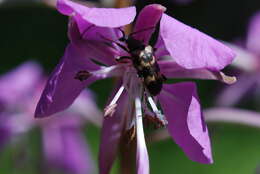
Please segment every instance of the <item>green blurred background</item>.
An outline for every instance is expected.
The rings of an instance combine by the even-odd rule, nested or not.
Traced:
[[[67,17],[61,15],[56,10],[40,4],[41,3],[20,2],[18,3],[4,3],[0,4],[0,19],[1,23],[0,34],[0,48],[1,64],[0,73],[4,73],[27,60],[35,60],[41,64],[45,69],[46,73],[50,73],[61,57],[68,42],[67,35]],[[239,174],[246,174],[257,173],[257,168],[260,167],[260,130],[244,126],[219,123],[212,123],[208,125],[212,143],[212,149],[215,163],[211,165],[203,165],[190,161],[171,139],[149,144],[148,147],[150,158],[151,174],[173,173],[184,174],[228,174],[232,173]],[[219,39],[230,41],[245,37],[248,21],[251,15],[258,10],[260,10],[260,0],[197,0],[187,5],[179,5],[165,0],[160,3],[167,7],[167,12],[176,18],[190,25],[195,27],[212,36]],[[23,141],[11,146],[6,147],[0,154],[0,174],[33,174],[40,173],[42,167],[41,163],[43,159],[42,154],[40,132],[36,129],[28,134]],[[214,99],[220,89],[222,84],[212,81],[197,81],[200,96],[203,108],[213,107]],[[112,88],[112,80],[108,80],[91,85],[91,89],[98,92],[97,98],[100,109],[104,107],[109,92]],[[97,161],[100,131],[96,126],[89,126],[84,130],[92,151],[93,158]],[[258,111],[260,111],[256,103],[260,101],[252,101],[248,99],[238,106],[245,108],[253,108]],[[147,1],[137,1],[137,6],[140,10]],[[16,157],[17,155],[22,157],[22,162],[17,162]],[[118,165],[116,165],[112,173],[116,173]],[[26,148],[26,151],[20,150]]]

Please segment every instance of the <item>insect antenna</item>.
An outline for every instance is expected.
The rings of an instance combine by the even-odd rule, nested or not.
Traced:
[[[110,39],[105,37],[106,36],[100,35],[101,38],[107,41],[112,42],[116,44],[121,48],[128,53],[129,53],[129,50],[123,45],[122,44]]]
[[[152,34],[149,41],[149,45],[150,45],[154,48],[156,43],[157,43],[158,38],[159,36],[160,26],[158,23],[155,27],[155,30]]]
[[[119,37],[119,41],[123,41],[122,42],[127,40],[128,38],[123,29],[122,28],[118,28],[119,30],[119,32],[120,30],[123,36],[120,38]]]

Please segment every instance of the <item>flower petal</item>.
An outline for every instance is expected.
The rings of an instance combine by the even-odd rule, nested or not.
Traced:
[[[236,82],[236,77],[232,76],[228,76],[223,73],[224,72],[218,72],[200,68],[201,69],[186,69],[178,65],[176,62],[172,61],[158,61],[160,67],[161,73],[165,75],[168,78],[186,78],[199,79],[218,80],[223,82],[227,84],[232,84]]]
[[[130,23],[134,20],[136,14],[136,10],[135,7],[122,8],[118,9],[114,8],[91,8],[79,3],[71,1],[72,0],[58,0],[57,4],[57,8],[59,12],[65,15],[72,16],[76,16],[76,18],[81,18],[86,21],[97,26],[102,27],[113,27],[111,28],[120,27],[126,25]]]
[[[71,105],[75,99],[87,85],[91,83],[100,78],[93,76],[82,82],[76,79],[75,80],[75,76],[79,71],[84,70],[95,70],[99,67],[93,63],[87,58],[71,43],[66,49],[65,53],[59,64],[56,67],[49,78],[36,109],[35,113],[35,117],[41,117],[48,116],[57,112],[61,111],[65,109]]]
[[[117,103],[118,103],[115,113],[111,117],[109,116],[105,117],[103,123],[100,146],[99,155],[99,173],[102,174],[108,174],[113,164],[117,154],[121,136],[122,135],[123,127],[126,117],[126,108],[129,108],[128,97],[125,91],[121,94],[121,95]],[[119,88],[115,90],[116,92]]]
[[[103,43],[109,42],[109,44],[112,44],[112,41],[117,41],[122,35],[121,31],[117,28],[101,27],[94,26],[94,25],[86,21],[81,18],[72,17],[69,21],[69,27],[68,34],[71,41],[74,42],[84,39],[84,40],[93,41],[100,41]]]
[[[233,108],[217,107],[216,108],[212,108],[204,110],[204,112],[205,120],[208,122],[222,122],[227,123],[240,124],[253,127],[260,128],[260,115],[258,112],[254,112],[247,110]]]
[[[114,50],[105,44],[105,43],[94,40],[88,40],[82,41],[82,40],[75,43],[80,52],[85,55],[86,58],[95,60],[107,66],[115,65],[117,63],[115,59],[116,55],[117,57],[117,52],[114,52],[117,50]]]
[[[156,50],[155,52],[155,56],[157,59],[162,58],[164,57],[162,56],[169,56],[170,54],[165,46],[164,42],[160,34],[157,39],[157,41],[155,45]],[[171,57],[170,59],[172,59]]]
[[[47,125],[43,130],[43,137],[44,149],[45,155],[48,161],[48,163],[54,167],[58,167],[64,170],[66,170],[76,174],[82,174],[84,173],[89,174],[93,173],[93,163],[90,157],[86,142],[84,140],[84,136],[80,133],[79,125],[75,125],[72,120],[72,125],[69,119],[65,122],[53,122],[49,123],[55,126],[52,126]],[[67,119],[66,117],[62,119]]]
[[[247,50],[233,44],[225,42],[225,46],[226,45],[232,49],[236,54],[236,56],[234,60],[231,65],[232,65],[243,70],[244,71],[250,72],[255,71],[258,67],[258,61],[257,56],[253,54]]]
[[[173,18],[165,14],[163,14],[160,25],[160,34],[164,42],[167,49],[172,57],[177,63],[183,67],[188,69],[201,68],[207,68],[211,70],[219,70],[223,69],[226,65],[230,64],[235,56],[234,52],[226,46],[203,33],[180,22]]]
[[[251,51],[257,54],[258,55],[260,55],[260,38],[259,40],[260,32],[260,12],[259,12],[255,14],[252,18],[249,25],[248,31],[247,44],[247,48]]]
[[[135,25],[134,32],[138,32],[132,36],[134,37],[134,38],[143,42],[146,44],[148,44],[150,38],[152,33],[153,33],[157,24],[161,18],[161,17],[163,13],[166,9],[164,6],[157,4],[150,4],[152,5],[148,5],[143,8],[137,18],[136,24]],[[155,28],[153,28],[150,27],[154,27]],[[147,30],[148,29],[150,30]],[[145,31],[142,31],[143,30]]]
[[[260,74],[258,73],[254,74],[250,73],[252,74],[245,74],[238,77],[238,81],[234,84],[230,86],[227,86],[218,96],[217,101],[216,103],[221,106],[231,106],[237,104],[246,94],[248,92],[255,87],[256,87],[259,77]]]
[[[9,142],[12,135],[12,131],[7,123],[8,123],[8,121],[9,115],[3,114],[1,114],[0,117],[0,153],[2,149],[8,142]]]
[[[137,143],[137,150],[136,155],[137,163],[136,161],[137,169],[137,174],[149,174],[149,159],[146,145],[145,140],[143,127],[143,123],[142,118],[143,120],[142,113],[141,103],[140,99],[136,99],[136,103],[135,101],[136,107],[136,125]]]
[[[175,141],[184,151],[188,157],[192,160],[202,163],[212,163],[211,148],[207,127],[203,119],[201,110],[200,105],[196,91],[195,83],[179,83],[172,85],[164,85],[162,91],[158,97],[168,122],[168,128],[169,132]]]
[[[72,105],[70,109],[70,110],[72,113],[76,113],[80,115],[88,121],[96,125],[97,126],[101,127],[103,117],[103,113],[100,111],[95,102],[94,94],[89,90],[84,90],[79,96]]]
[[[12,105],[20,99],[29,94],[37,85],[41,78],[42,72],[42,70],[39,65],[34,62],[29,61],[21,65],[17,68],[8,73],[0,78],[0,92],[1,90],[0,97],[0,101],[3,105],[7,104],[8,105]]]

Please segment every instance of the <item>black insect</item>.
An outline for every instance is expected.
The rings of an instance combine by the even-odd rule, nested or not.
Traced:
[[[153,29],[156,27],[151,27],[138,31],[134,32],[127,36],[124,32],[124,31],[119,28],[119,29],[122,33],[122,37],[117,41],[114,41],[109,39],[102,36],[101,37],[106,40],[110,42],[114,42],[116,44],[121,48],[127,52],[128,52],[130,56],[122,56],[115,59],[119,62],[124,62],[126,59],[131,60],[134,67],[137,71],[138,76],[142,80],[145,87],[149,92],[151,95],[155,96],[159,94],[162,88],[163,83],[166,79],[166,77],[162,74],[161,74],[159,66],[155,58],[154,53],[155,50],[153,44],[151,44],[145,45],[143,42],[136,39],[132,36],[140,32],[144,32],[144,31]],[[76,74],[75,79],[77,79],[81,81],[85,80],[91,75],[87,72],[85,71],[81,71]],[[150,43],[152,43],[150,38],[149,44]],[[91,28],[90,26],[87,30]],[[122,42],[124,43],[126,44],[122,44]]]
[[[132,61],[133,65],[137,71],[139,78],[143,81],[144,85],[151,95],[155,96],[159,94],[162,88],[163,83],[166,79],[166,77],[162,74],[161,74],[159,66],[155,58],[154,54],[154,50],[153,46],[149,45],[145,45],[143,42],[138,40],[133,37],[134,34],[145,31],[146,30],[154,28],[154,27],[150,28],[131,33],[129,36],[126,36],[123,30],[119,30],[121,31],[123,35],[118,41],[125,42],[125,43],[127,47],[117,42],[115,42],[115,43],[130,54],[130,56],[123,56],[118,58],[117,61],[121,61],[125,59],[129,59]]]

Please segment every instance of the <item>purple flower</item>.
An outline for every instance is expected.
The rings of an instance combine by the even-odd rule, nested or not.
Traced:
[[[89,173],[87,174],[92,174],[94,170],[94,165],[92,159],[89,157],[91,156],[88,150],[88,146],[85,141],[85,138],[80,129],[83,120],[75,115],[63,115],[65,116],[52,118],[45,120],[42,124],[43,142],[43,148],[45,157],[47,160],[47,165],[50,167],[61,169],[69,173],[84,174]]]
[[[205,119],[208,122],[220,122],[237,124],[249,126],[253,127],[260,128],[260,114],[256,112],[253,111],[236,108],[226,107],[215,107],[213,108],[207,109],[204,111]]]
[[[247,93],[254,94],[255,99],[258,99],[259,95],[259,90],[260,80],[259,82],[260,68],[260,41],[259,37],[260,33],[260,12],[257,12],[252,18],[249,23],[248,31],[247,36],[246,42],[243,42],[236,45],[232,44],[227,44],[233,48],[237,55],[236,60],[231,64],[235,67],[242,71],[241,72],[238,78],[239,79],[237,83],[227,87],[222,91],[218,97],[216,103],[220,106],[205,110],[205,119],[210,122],[221,122],[236,123],[254,127],[260,127],[260,117],[259,113],[247,110],[236,108],[229,107],[240,102],[242,98],[246,96]]]
[[[53,167],[60,170],[66,170],[66,172],[80,174],[93,173],[94,167],[88,151],[86,143],[80,129],[86,121],[91,121],[98,125],[101,123],[101,115],[93,101],[92,94],[88,91],[84,91],[80,97],[75,102],[68,111],[57,114],[49,119],[37,120],[33,117],[33,112],[36,106],[36,101],[38,101],[43,87],[44,79],[42,76],[41,69],[38,65],[32,62],[28,62],[23,64],[16,69],[8,73],[0,78],[0,87],[1,89],[0,100],[2,104],[2,109],[0,113],[0,146],[11,142],[16,139],[20,139],[27,135],[25,134],[34,127],[40,127],[43,135],[43,147],[48,167]],[[96,119],[91,118],[92,116]]]
[[[239,81],[235,84],[231,86],[226,87],[219,96],[217,100],[218,105],[225,106],[231,106],[237,104],[248,92],[252,92],[252,89],[257,88],[259,91],[260,79],[259,81],[260,69],[260,37],[259,39],[260,31],[260,12],[257,12],[252,18],[249,24],[248,32],[246,42],[244,47],[231,44],[228,45],[233,48],[237,55],[235,61],[231,64],[243,71],[238,77]],[[257,91],[254,96],[259,96]]]
[[[157,96],[152,96],[137,74],[137,69],[133,65],[131,59],[127,58],[132,56],[129,52],[126,42],[122,41],[122,27],[132,22],[136,14],[134,7],[119,9],[90,8],[69,0],[58,0],[57,9],[65,15],[70,16],[69,31],[70,44],[66,48],[64,56],[49,78],[35,112],[35,117],[44,117],[63,110],[72,104],[75,99],[86,86],[98,80],[110,77],[118,77],[118,82],[105,110],[101,137],[99,161],[100,174],[105,174],[109,172],[116,157],[120,140],[128,131],[136,130],[137,146],[137,173],[149,174],[149,163],[142,122],[144,118],[151,120],[158,126],[168,124],[167,128],[175,141],[184,151],[191,160],[203,163],[212,163],[211,151],[207,128],[204,122],[198,97],[195,83],[187,82],[172,84],[163,84],[162,89]],[[230,49],[219,42],[195,29],[188,26],[165,14],[165,7],[155,4],[144,7],[138,16],[131,37],[140,43],[144,44],[149,51],[154,50],[155,59],[159,66],[160,72],[168,78],[191,78],[219,80],[228,83],[233,83],[236,79],[224,75],[220,70],[233,61],[234,54]],[[147,46],[158,22],[160,26],[159,37],[154,47]],[[161,105],[163,113],[158,106]],[[122,56],[126,57],[125,61]]]

